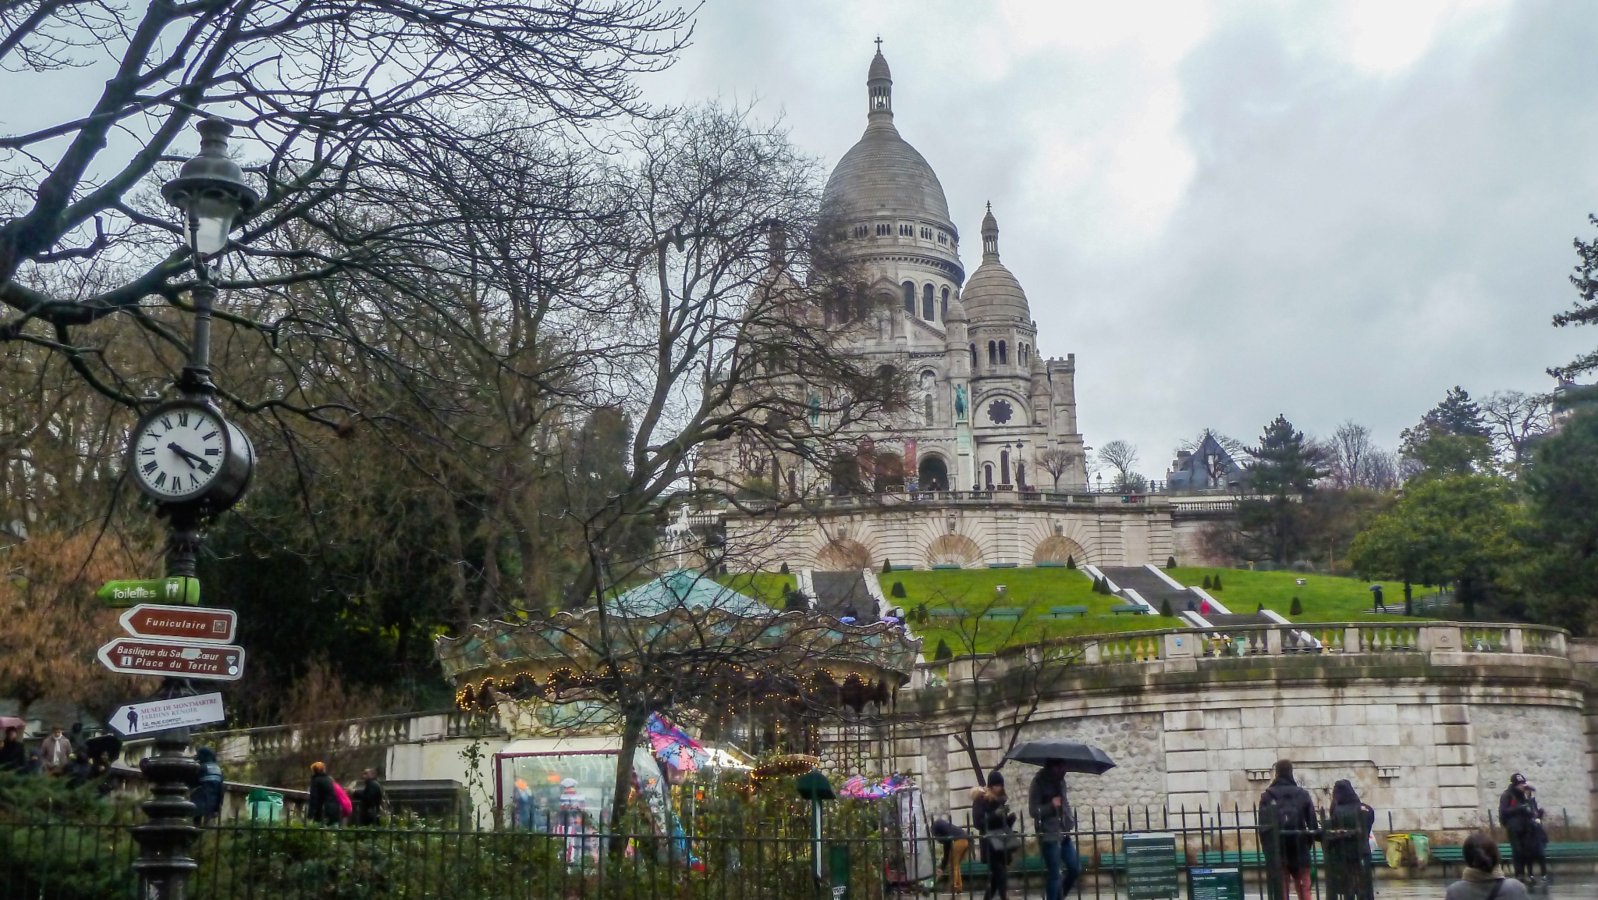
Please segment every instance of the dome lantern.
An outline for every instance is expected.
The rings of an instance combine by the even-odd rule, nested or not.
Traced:
[[[892,119],[891,74],[888,64],[881,51],[882,38],[876,38],[877,50],[868,70],[868,120],[875,120],[881,118]]]

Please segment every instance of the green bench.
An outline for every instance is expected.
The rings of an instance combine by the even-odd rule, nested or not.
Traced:
[[[1222,851],[1205,851],[1199,854],[1199,864],[1206,867],[1223,866],[1238,866],[1244,868],[1263,868],[1265,864],[1263,852],[1257,851],[1220,850]],[[1378,850],[1371,853],[1371,863],[1377,867],[1386,867],[1385,853]],[[1322,847],[1316,845],[1312,852],[1313,861],[1317,866],[1324,865],[1324,855]]]
[[[1100,853],[1097,870],[1115,873],[1124,872],[1126,868],[1126,853]],[[1178,847],[1173,857],[1177,868],[1184,868],[1187,864],[1186,858],[1182,848]]]
[[[1111,612],[1117,615],[1122,614],[1130,614],[1139,615],[1146,614],[1150,611],[1145,607],[1133,604],[1122,604],[1111,607]]]
[[[1572,861],[1589,862],[1598,861],[1598,842],[1550,842],[1545,851],[1548,861]],[[1463,866],[1462,847],[1457,845],[1449,846],[1431,846],[1430,851],[1430,859],[1441,865],[1446,876],[1450,866]],[[1512,857],[1510,844],[1500,844],[1500,856],[1506,866]]]
[[[1012,876],[1020,874],[1036,874],[1046,872],[1046,865],[1041,855],[1021,857],[1013,860],[1007,872]],[[988,865],[978,860],[968,860],[960,864],[963,878],[987,877],[989,869]]]
[[[1050,608],[1049,614],[1051,618],[1082,617],[1086,615],[1088,610],[1086,606],[1055,606]]]
[[[933,618],[961,618],[963,614],[961,610],[949,608],[934,608],[927,611],[928,615]]]
[[[1563,842],[1549,844],[1546,849],[1546,854],[1549,861],[1561,860],[1568,861],[1591,861],[1598,860],[1598,842]]]
[[[999,620],[1003,619],[1010,620],[1019,620],[1024,613],[1024,610],[1019,608],[991,608],[982,613],[982,618],[988,619]]]

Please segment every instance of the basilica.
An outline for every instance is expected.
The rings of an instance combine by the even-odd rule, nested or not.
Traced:
[[[865,132],[837,163],[824,189],[823,212],[839,252],[873,298],[874,322],[841,330],[848,351],[861,355],[872,369],[905,373],[911,386],[910,417],[878,432],[862,427],[855,439],[878,459],[877,483],[867,486],[832,472],[812,470],[789,473],[785,480],[792,492],[822,499],[778,514],[786,530],[767,564],[832,569],[1091,564],[1126,565],[1166,560],[1177,548],[1170,503],[1160,497],[1103,497],[1088,489],[1085,440],[1078,429],[1074,355],[1050,358],[1041,351],[1027,293],[1001,258],[1000,226],[991,205],[980,220],[980,262],[968,276],[960,252],[960,235],[936,172],[895,126],[892,72],[879,47],[867,70]],[[733,510],[725,519],[729,541],[745,530],[770,528],[771,517],[754,520]],[[718,469],[733,457],[711,453]],[[852,456],[842,468],[856,470]]]

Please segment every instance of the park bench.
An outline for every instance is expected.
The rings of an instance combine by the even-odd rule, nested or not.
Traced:
[[[1097,869],[1101,871],[1115,873],[1125,872],[1127,866],[1125,853],[1101,853],[1098,860]],[[1174,854],[1175,865],[1179,868],[1185,867],[1187,863],[1183,849],[1178,845]]]
[[[960,618],[962,614],[961,610],[950,608],[934,608],[928,610],[928,615],[933,618]]]
[[[1034,874],[1046,872],[1046,865],[1041,855],[1020,857],[1012,860],[1009,871],[1011,877],[1023,874]],[[988,874],[988,865],[978,860],[967,860],[961,864],[962,876],[967,879],[980,877],[985,878]]]
[[[1150,611],[1145,607],[1134,604],[1122,604],[1111,607],[1111,612],[1117,615],[1122,614],[1128,614],[1139,615],[1146,614]]]
[[[1086,606],[1055,606],[1050,609],[1050,618],[1081,617],[1086,615],[1088,610]]]
[[[1598,842],[1558,842],[1548,844],[1545,851],[1548,862],[1563,861],[1598,862]],[[1451,867],[1463,866],[1462,847],[1457,845],[1449,846],[1433,846],[1430,850],[1430,859],[1438,863],[1446,876]],[[1500,844],[1500,857],[1507,863],[1511,858],[1511,849],[1509,844]]]
[[[1199,853],[1199,864],[1206,867],[1221,866],[1234,866],[1259,869],[1265,866],[1264,855],[1259,851],[1218,850]],[[1385,853],[1379,849],[1371,852],[1372,865],[1378,867],[1386,867]],[[1316,866],[1324,865],[1324,854],[1321,846],[1316,846],[1311,854]]]
[[[1023,616],[1024,610],[1017,608],[991,608],[982,613],[982,618],[997,620],[1003,619],[1010,620],[1017,620]]]

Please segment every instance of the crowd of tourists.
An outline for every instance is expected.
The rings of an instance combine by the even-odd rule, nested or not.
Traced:
[[[75,786],[94,784],[104,793],[113,788],[107,776],[113,763],[110,751],[96,748],[80,723],[74,723],[69,732],[58,725],[30,751],[18,726],[6,727],[0,746],[0,772],[61,778]]]

